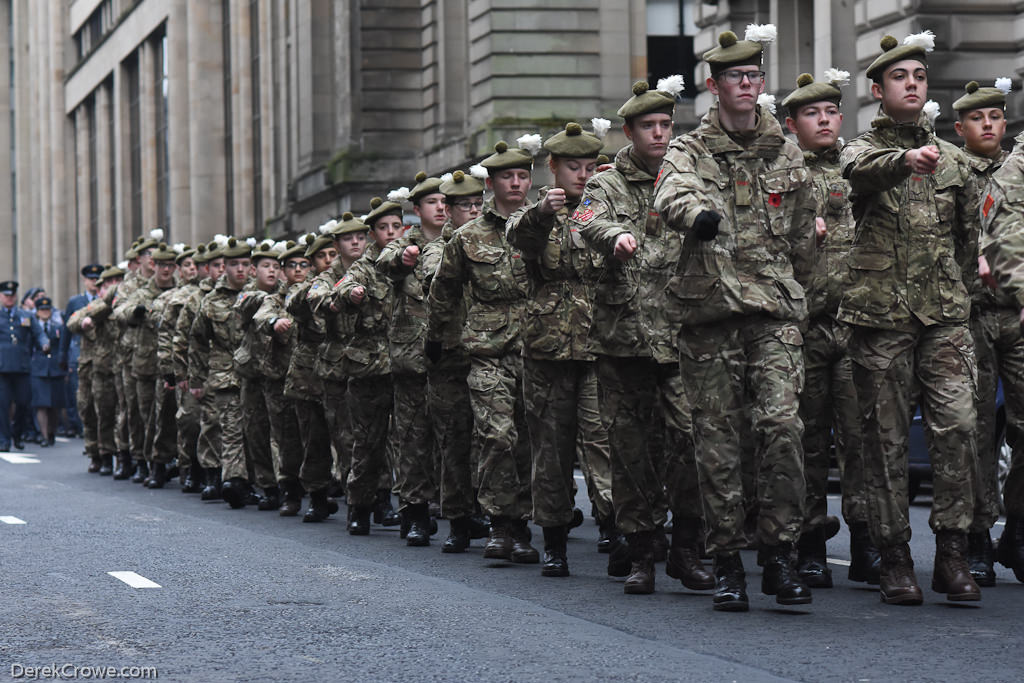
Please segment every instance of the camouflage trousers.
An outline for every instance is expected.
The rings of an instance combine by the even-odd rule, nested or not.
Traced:
[[[84,445],[85,452],[91,456],[97,456],[102,452],[107,455],[115,450],[101,451],[99,440],[97,420],[97,406],[95,402],[92,380],[94,369],[94,364],[90,362],[79,366],[79,380],[76,401],[77,410],[83,425]]]
[[[276,458],[274,465],[278,483],[287,483],[298,482],[304,454],[302,437],[293,399],[284,396],[284,379],[268,379],[263,381],[262,386],[272,441],[277,443]]]
[[[99,454],[113,454],[118,450],[115,438],[115,427],[117,419],[117,398],[115,377],[113,373],[99,371],[93,366],[89,373],[88,383],[91,400],[91,404],[87,406],[84,413],[80,402],[79,413],[83,418],[83,425],[86,412],[91,412],[96,428],[96,441]],[[84,384],[80,366],[79,371],[79,396]]]
[[[884,548],[910,541],[907,462],[910,425],[916,391],[920,391],[925,437],[933,468],[933,504],[929,522],[933,531],[948,530],[967,531],[973,518],[974,500],[973,478],[976,420],[974,400],[976,370],[973,340],[967,325],[920,326],[914,333],[861,327],[854,327],[849,348],[862,422],[863,448],[870,533],[875,544]]]
[[[602,419],[608,430],[611,452],[612,493],[617,528],[624,533],[649,531],[666,522],[670,504],[677,518],[701,519],[702,515],[689,407],[678,366],[660,364],[650,358],[602,356],[598,358],[597,365]]]
[[[250,481],[260,488],[266,489],[277,485],[273,453],[275,447],[272,441],[268,414],[261,380],[257,378],[242,377],[241,382],[240,395],[246,456]]]
[[[575,500],[574,466],[578,443],[582,461],[607,463],[609,459],[609,439],[599,411],[597,377],[594,363],[589,361],[555,361],[523,358],[523,389],[525,413],[532,456],[532,518],[537,525],[550,527],[565,526],[571,522]],[[610,485],[603,493],[610,498]],[[602,492],[596,492],[599,500]]]
[[[427,393],[434,438],[440,461],[440,501],[442,514],[447,520],[468,516],[475,512],[477,460],[472,450],[473,414],[466,380],[469,368],[468,363],[447,364],[443,358],[439,367],[429,367],[427,382]]]
[[[992,528],[999,516],[999,458],[1001,445],[996,409],[996,398],[999,380],[1002,379],[1005,411],[1004,435],[1012,451],[1009,475],[1005,483],[1003,498],[1008,515],[1024,516],[1024,338],[1021,333],[1019,313],[1015,309],[975,306],[972,317],[972,330],[975,342],[978,372],[977,425],[977,469],[975,473],[975,507],[971,531],[986,531]]]
[[[152,449],[151,453],[153,462],[169,464],[176,460],[177,450],[177,426],[175,418],[177,410],[175,388],[165,388],[163,378],[158,377],[153,379],[154,385],[154,397],[153,418],[154,432]]]
[[[244,430],[244,416],[239,388],[230,388],[214,391],[214,404],[220,428],[221,443],[220,448],[220,460],[223,482],[233,478],[249,479],[246,457]]]
[[[684,328],[679,335],[680,367],[687,394],[693,405],[693,430],[700,490],[707,529],[707,549],[711,552],[736,551],[748,545],[744,524],[746,514],[742,476],[743,425],[749,420],[757,472],[757,542],[768,546],[797,541],[803,522],[804,489],[802,440],[803,426],[799,416],[799,398],[804,382],[802,336],[797,324],[758,316],[736,316],[718,323]]]
[[[200,405],[198,400],[186,389],[179,387],[176,389],[177,407],[175,415],[178,465],[182,474],[187,475],[191,469],[194,458],[198,463],[198,445],[200,425]]]
[[[351,457],[353,441],[353,435],[349,417],[348,402],[348,378],[342,381],[334,380],[323,380],[325,394],[324,409],[326,421],[334,451],[332,478],[341,482],[346,481],[348,472],[351,466]]]
[[[522,381],[522,357],[517,354],[507,354],[500,357],[473,356],[467,380],[473,414],[473,438],[478,456],[478,500],[485,514],[521,520],[529,519],[532,510],[531,477],[532,462],[525,422]]]
[[[867,522],[863,462],[861,456],[861,429],[851,361],[847,352],[851,328],[827,315],[813,318],[804,337],[803,355],[805,370],[804,390],[800,401],[800,415],[804,425],[803,449],[806,490],[804,532],[822,527],[826,520],[829,461],[833,444],[840,472],[842,495],[842,512],[846,522]]]
[[[395,491],[399,497],[401,510],[408,504],[428,503],[436,499],[437,492],[434,466],[435,458],[435,444],[431,427],[431,409],[427,395],[427,378],[425,374],[403,374],[393,374],[393,403],[392,424],[394,449]]]
[[[299,432],[302,436],[303,453],[301,466],[299,470],[299,479],[305,490],[310,492],[325,489],[331,485],[333,462],[330,439],[323,404],[318,396],[317,400],[289,399],[293,401]]]
[[[155,377],[151,376],[135,377],[135,392],[139,416],[141,422],[142,442],[141,450],[143,458],[148,461],[153,461],[153,440],[155,436],[155,416],[154,409],[156,394],[156,388]]]
[[[201,466],[205,468],[221,468],[221,424],[213,393],[205,392],[199,401],[200,409],[198,449],[198,458]]]
[[[145,459],[146,454],[145,447],[145,423],[140,408],[138,393],[138,384],[129,369],[131,362],[128,357],[121,370],[123,378],[126,407],[124,414],[126,422],[125,427],[127,431],[129,447],[133,461],[137,462]]]
[[[377,491],[386,473],[390,478],[390,467],[388,453],[389,426],[392,412],[393,392],[391,374],[367,377],[354,377],[349,379],[349,411],[352,431],[354,439],[351,463],[346,485],[347,501],[350,506],[367,506],[372,504]]]

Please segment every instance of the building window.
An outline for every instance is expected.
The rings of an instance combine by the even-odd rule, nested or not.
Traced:
[[[168,61],[166,32],[154,38],[154,46],[156,55],[154,62],[154,78],[157,85],[155,93],[155,116],[157,176],[156,180],[157,198],[157,212],[158,220],[167,234],[169,234],[170,222],[168,136]]]
[[[249,6],[250,14],[251,77],[251,89],[253,178],[254,212],[254,227],[257,236],[262,236],[264,231],[262,175],[261,98],[260,83],[259,0],[250,0]]]
[[[141,166],[142,162],[140,101],[140,80],[138,55],[136,51],[125,61],[125,68],[128,84],[129,112],[130,185],[130,224],[128,228],[133,234],[137,234],[142,228],[142,181]]]
[[[686,83],[682,96],[691,98],[696,96],[697,92],[694,81],[697,61],[694,51],[694,36],[698,30],[693,20],[694,0],[647,0],[647,66],[649,83],[654,87],[660,78],[677,73],[683,75]]]
[[[95,96],[90,96],[85,105],[85,110],[87,121],[87,153],[89,211],[89,262],[96,262],[98,255],[98,233],[99,229],[97,135],[98,128],[97,121]]]
[[[224,115],[225,173],[226,203],[226,223],[228,234],[234,234],[234,195],[233,154],[232,91],[231,29],[230,0],[222,0],[222,44]]]

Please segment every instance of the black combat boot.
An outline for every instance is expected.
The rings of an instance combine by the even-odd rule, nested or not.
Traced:
[[[205,485],[199,498],[203,501],[213,501],[222,499],[221,492],[221,471],[219,467],[211,467],[207,468],[203,468]]]
[[[606,517],[600,517],[597,519],[599,531],[599,539],[597,543],[597,549],[599,553],[609,553],[612,545],[612,539],[616,532],[615,526],[614,513]]]
[[[185,476],[181,484],[181,493],[198,493],[202,491],[201,474],[202,471],[197,461],[193,460],[186,471]]]
[[[585,522],[585,516],[582,510],[578,507],[574,507],[572,513],[572,517],[567,529],[567,531],[580,527]]]
[[[1013,570],[1015,576],[1018,581],[1024,583],[1024,517],[1008,515],[1004,529],[998,544],[997,559],[1002,565]]]
[[[416,504],[407,504],[404,509],[405,516],[409,519],[409,526],[406,538],[406,546],[419,547],[430,546],[430,528],[429,503],[418,503]]]
[[[968,534],[967,559],[971,575],[980,587],[995,587],[996,579],[994,568],[994,553],[992,540],[988,530],[980,532],[972,532]]]
[[[471,539],[481,539],[489,537],[491,523],[487,516],[480,511],[468,517],[469,525],[468,529]]]
[[[762,578],[762,592],[767,595],[774,595],[778,604],[786,605],[807,604],[812,602],[811,590],[804,584],[799,575],[794,569],[792,555],[792,543],[779,543],[778,545],[766,547],[765,562]]]
[[[137,462],[135,472],[131,479],[132,483],[144,483],[149,476],[150,475],[148,462],[143,459]]]
[[[981,599],[981,592],[971,573],[966,560],[967,544],[967,533],[951,530],[941,530],[936,533],[936,549],[932,585],[932,590],[938,593],[944,593],[949,601],[977,601]]]
[[[544,557],[541,572],[542,576],[553,577],[562,577],[569,576],[569,569],[567,559],[567,543],[568,529],[563,526],[555,526],[551,527],[543,527],[544,547]]]
[[[716,583],[714,575],[705,568],[700,559],[699,543],[702,529],[701,519],[696,518],[675,517],[674,526],[666,566],[667,575],[680,581],[683,586],[691,590],[712,590]]]
[[[391,500],[391,492],[387,489],[381,489],[376,492],[375,502],[373,506],[373,522],[386,527],[401,525],[401,517],[394,509]]]
[[[624,583],[624,594],[652,594],[655,589],[654,550],[653,543],[654,531],[642,531],[627,535],[628,546],[631,565],[630,572]]]
[[[540,554],[530,543],[532,539],[532,533],[526,520],[519,520],[513,522],[510,526],[510,534],[512,538],[512,546],[510,554],[511,562],[526,564],[532,564],[539,563],[540,559]]]
[[[263,488],[263,492],[259,499],[257,505],[257,509],[261,511],[269,511],[279,509],[281,504],[280,489],[276,486]]]
[[[489,537],[483,551],[483,557],[489,559],[498,559],[509,560],[511,557],[512,545],[512,538],[509,529],[509,520],[500,516],[492,516],[491,521]]]
[[[850,522],[850,564],[848,572],[848,579],[857,582],[864,582],[870,585],[878,585],[880,580],[881,560],[880,552],[871,540],[867,522]]]
[[[806,585],[811,588],[833,588],[833,582],[830,569],[827,565],[826,546],[826,532],[824,528],[818,528],[804,531],[797,544],[798,555],[797,564],[797,572]]]
[[[326,488],[309,492],[310,503],[303,517],[303,522],[312,523],[317,523],[325,521],[332,514],[331,505],[331,501],[328,497]],[[336,502],[333,512],[337,511]]]
[[[240,509],[245,507],[249,501],[248,497],[251,491],[251,487],[248,481],[240,477],[231,477],[228,481],[224,482],[221,488],[221,493],[222,497],[229,505],[233,509]]]
[[[908,544],[904,543],[894,546],[881,548],[880,582],[879,583],[881,600],[888,604],[920,605],[923,601],[923,594],[918,583],[914,570],[914,565]]]
[[[132,475],[134,470],[132,464],[130,453],[126,451],[118,451],[116,458],[116,467],[113,473],[114,480],[124,480],[129,479]]]
[[[713,609],[717,611],[744,612],[749,611],[749,601],[746,591],[745,573],[741,558],[738,551],[714,554],[714,571],[716,578],[716,586],[713,598]]]
[[[442,553],[461,553],[466,551],[470,544],[470,522],[468,517],[460,517],[450,520],[450,533],[443,543],[442,548]]]
[[[101,455],[90,455],[90,463],[87,469],[87,473],[98,473],[101,467],[102,461]]]
[[[612,535],[607,566],[607,575],[614,577],[624,577],[630,575],[631,565],[629,546],[626,537],[622,534],[616,528]]]
[[[301,502],[303,494],[303,490],[300,484],[296,481],[288,481],[280,483],[283,490],[283,499],[279,509],[279,515],[287,517],[293,516],[297,516],[301,508]]]
[[[168,477],[165,463],[154,463],[149,480],[146,486],[151,489],[157,489],[165,487]]]
[[[370,531],[370,522],[373,509],[373,505],[348,505],[348,533],[351,535],[368,535]]]
[[[103,476],[110,476],[113,472],[113,455],[109,453],[100,456],[100,467],[97,473]]]

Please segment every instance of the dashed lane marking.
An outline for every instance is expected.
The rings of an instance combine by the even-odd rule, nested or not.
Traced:
[[[27,522],[15,516],[4,515],[6,516],[0,516],[0,522],[10,525],[23,525]]]
[[[59,443],[70,443],[71,441],[72,440],[66,437],[61,437],[57,436],[59,437],[55,437],[55,441]]]
[[[28,453],[0,453],[0,458],[12,464],[21,464],[40,463],[40,460],[34,454]]]
[[[1006,522],[1003,520],[998,520],[1000,521],[996,521],[994,524],[998,526],[1005,526]]]
[[[843,566],[850,566],[851,562],[847,560],[844,560],[836,558],[827,558],[827,563]]]
[[[134,588],[161,588],[160,585],[132,571],[110,571],[108,574]]]

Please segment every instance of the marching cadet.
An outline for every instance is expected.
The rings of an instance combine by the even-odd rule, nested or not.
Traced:
[[[284,304],[297,329],[297,336],[284,386],[284,396],[293,400],[303,444],[303,455],[299,478],[302,487],[286,491],[280,514],[290,516],[301,504],[302,488],[310,493],[310,503],[302,522],[319,523],[338,511],[338,504],[329,497],[332,464],[331,441],[325,413],[323,381],[316,372],[321,346],[326,339],[326,320],[313,312],[308,295],[315,276],[328,271],[337,256],[334,236],[327,234],[311,234],[305,235],[305,258],[312,263],[313,275],[290,289]],[[298,494],[298,499],[289,497]]]
[[[284,288],[284,283],[279,281],[280,265],[278,258],[283,249],[271,241],[263,241],[252,252],[253,286],[240,293],[234,305],[234,314],[240,318],[242,338],[233,355],[234,368],[239,377],[246,459],[255,484],[262,492],[258,499],[257,510],[278,510],[280,506],[280,493],[277,483],[267,405],[264,398],[263,380],[273,344],[272,338],[259,328],[254,318],[266,298]]]
[[[618,111],[629,144],[617,153],[613,168],[595,175],[588,183],[581,203],[571,219],[585,241],[606,258],[596,288],[588,349],[596,354],[602,416],[610,436],[614,524],[627,535],[629,554],[625,567],[617,567],[617,547],[609,559],[609,574],[629,574],[623,589],[627,593],[649,593],[654,591],[653,552],[651,541],[656,528],[665,521],[670,500],[673,511],[673,535],[665,572],[692,590],[714,589],[715,579],[701,563],[699,547],[703,529],[689,408],[674,341],[675,330],[665,317],[665,289],[680,254],[681,240],[677,232],[667,229],[652,205],[655,179],[671,137],[675,100],[683,85],[681,75],[659,80],[657,90],[650,90],[647,81],[637,81],[630,97]],[[651,452],[650,442],[664,443],[663,454]],[[664,439],[649,438],[658,429],[664,430]],[[668,475],[663,485],[661,459]]]
[[[134,476],[134,466],[130,447],[129,412],[129,399],[125,385],[120,355],[120,347],[121,325],[113,320],[109,323],[116,328],[115,346],[118,352],[112,360],[115,376],[115,385],[118,407],[116,415],[115,436],[117,447],[117,464],[113,471],[113,479],[124,480]],[[109,290],[110,304],[115,304],[118,290],[123,286],[125,278],[131,278],[133,283],[138,266],[138,259],[136,248],[142,238],[137,238],[125,253],[124,260],[117,266],[123,273],[116,286]]]
[[[932,589],[955,601],[980,600],[981,593],[966,564],[966,533],[973,519],[976,415],[974,402],[975,354],[969,323],[970,296],[964,283],[976,267],[980,190],[962,151],[936,137],[925,110],[928,87],[927,52],[934,48],[934,36],[927,31],[900,43],[890,35],[881,39],[882,54],[867,68],[872,94],[881,104],[871,129],[845,145],[839,163],[850,185],[857,232],[849,256],[852,280],[840,307],[838,319],[854,326],[849,346],[861,418],[870,533],[881,553],[880,598],[888,604],[919,604],[923,601],[908,543],[910,536],[907,467],[907,444],[915,394],[920,391],[926,439],[933,464],[934,496],[930,524],[937,537]]]
[[[52,318],[53,312],[52,300],[46,296],[42,296],[35,303],[36,314],[34,324],[39,328],[33,336],[40,341],[46,339],[45,345],[33,344],[30,364],[31,370],[31,405],[35,410],[40,433],[40,446],[52,446],[55,442],[55,433],[59,418],[59,411],[64,406],[65,362],[63,339],[67,337],[65,325],[61,322]]]
[[[470,368],[467,380],[474,417],[473,447],[478,457],[478,499],[483,512],[491,517],[490,535],[483,554],[485,558],[510,560],[521,563],[539,563],[539,553],[531,546],[528,522],[531,513],[530,458],[523,409],[520,322],[527,294],[527,279],[520,254],[506,241],[505,226],[509,216],[524,205],[532,182],[533,153],[499,140],[492,154],[479,164],[489,173],[485,184],[494,192],[493,204],[485,206],[484,214],[460,227],[447,242],[429,290],[427,343],[436,364],[443,356],[444,341],[451,323],[464,316],[462,344],[470,356]],[[519,137],[519,144],[539,148],[539,135]]]
[[[261,366],[263,374],[262,388],[268,416],[271,439],[276,445],[274,469],[277,477],[277,485],[281,499],[279,510],[280,516],[296,516],[301,506],[302,488],[299,480],[303,459],[303,438],[300,432],[293,400],[284,396],[285,380],[296,339],[297,328],[285,308],[285,301],[306,279],[311,264],[305,255],[306,245],[289,241],[285,244],[278,258],[284,273],[284,285],[265,296],[259,309],[253,317],[255,329],[268,337],[269,343]]]
[[[333,289],[333,300],[348,331],[341,359],[342,370],[348,377],[348,404],[353,440],[350,468],[346,484],[349,523],[348,530],[351,535],[367,535],[370,529],[370,518],[383,472],[390,472],[387,450],[393,397],[390,356],[388,350],[387,326],[391,316],[393,300],[390,284],[376,269],[376,261],[383,247],[399,237],[403,232],[402,205],[375,197],[370,202],[371,210],[365,218],[370,240],[362,256],[347,271]],[[408,545],[429,545],[429,516],[414,519],[406,537]],[[405,443],[395,445],[404,449],[410,445]]]
[[[79,380],[79,370],[82,363],[80,359],[81,348],[80,335],[68,333],[63,340],[63,352],[67,362],[68,376],[66,385],[65,402],[70,430],[69,435],[80,434],[88,442],[95,439],[96,424],[86,426],[78,408],[77,399]],[[63,314],[65,324],[69,321],[72,314],[96,298],[98,289],[97,281],[104,268],[99,264],[88,264],[81,269],[83,292],[70,298]],[[86,359],[86,372],[90,371],[91,360]],[[95,411],[90,410],[90,419],[94,419]]]
[[[978,255],[979,276],[971,285],[971,326],[977,358],[977,469],[974,474],[975,499],[973,520],[968,531],[967,560],[972,576],[980,587],[995,587],[994,556],[990,531],[1000,515],[1000,494],[998,480],[998,462],[1001,443],[997,444],[996,397],[999,380],[1002,379],[1006,410],[1005,434],[1017,434],[1024,426],[1024,348],[1016,302],[1007,292],[987,286],[986,282],[995,285],[984,255]],[[985,187],[1008,156],[1001,146],[1006,129],[1005,102],[1011,86],[1011,78],[998,78],[994,87],[982,87],[974,80],[965,85],[965,94],[952,104],[959,118],[953,126],[964,142],[963,152],[979,187]]]
[[[118,399],[117,378],[121,376],[116,361],[120,327],[110,319],[114,295],[126,272],[120,267],[107,265],[97,280],[97,296],[83,308],[78,309],[68,320],[68,330],[81,335],[82,356],[91,358],[92,370],[81,378],[79,393],[81,411],[93,411],[96,428],[96,441],[101,460],[100,474],[110,474],[114,471],[111,466],[113,454],[118,453],[118,469],[125,471],[131,465],[127,462],[127,450],[121,457],[116,436],[117,416],[120,405]]]
[[[842,85],[849,81],[849,72],[829,68],[822,82],[815,82],[811,74],[802,74],[797,80],[797,88],[783,100],[788,130],[796,136],[812,181],[823,240],[816,252],[813,273],[807,293],[809,320],[803,347],[805,378],[799,413],[804,424],[803,447],[806,494],[803,526],[798,545],[797,570],[809,588],[831,587],[833,583],[826,555],[827,492],[829,460],[833,445],[841,470],[843,515],[851,531],[849,580],[878,585],[880,556],[869,538],[859,419],[848,346],[851,327],[836,320],[840,301],[850,283],[847,256],[853,240],[855,225],[850,199],[849,183],[841,176],[839,165]]]
[[[26,427],[18,418],[26,414],[31,397],[30,376],[30,365],[33,343],[41,348],[49,346],[49,340],[44,339],[41,329],[33,328],[33,315],[19,308],[16,295],[18,284],[15,280],[0,282],[0,354],[0,451],[9,451],[13,440],[14,447],[21,450],[24,446],[21,439]],[[98,472],[101,464],[99,451],[87,452],[91,460],[90,472]],[[15,419],[12,425],[11,408],[13,403]]]
[[[251,248],[247,242],[231,237],[221,249],[220,255],[224,258],[224,274],[217,282],[213,290],[204,297],[193,322],[189,337],[188,366],[189,388],[193,396],[201,400],[206,393],[212,395],[219,425],[220,441],[218,454],[221,465],[221,496],[234,509],[245,507],[251,491],[246,462],[239,378],[234,369],[232,357],[242,339],[241,319],[232,308],[247,283],[251,264]]]
[[[574,466],[578,439],[588,461],[608,461],[608,437],[600,417],[594,356],[586,349],[592,318],[593,255],[569,220],[579,203],[587,180],[593,175],[607,122],[595,119],[595,127],[602,125],[601,136],[584,131],[575,121],[545,141],[542,147],[551,154],[549,165],[554,177],[554,186],[541,189],[539,202],[513,212],[507,223],[507,239],[522,255],[530,285],[522,327],[523,381],[525,412],[532,454],[532,521],[543,528],[544,546],[543,576],[569,576],[566,548],[569,526],[572,521],[575,496]]]
[[[786,139],[776,119],[756,101],[764,88],[761,42],[774,37],[774,26],[750,26],[743,42],[728,30],[719,36],[718,45],[703,55],[712,72],[705,85],[717,99],[696,130],[671,141],[656,185],[654,207],[670,228],[684,235],[676,275],[668,282],[669,312],[681,326],[678,338],[681,369],[693,407],[694,439],[707,532],[707,549],[713,556],[717,583],[713,604],[715,610],[742,611],[749,609],[744,570],[738,551],[746,546],[739,423],[751,420],[758,474],[757,540],[765,558],[761,591],[783,605],[811,603],[812,595],[792,566],[791,552],[802,527],[804,490],[799,396],[803,386],[802,335],[808,312],[803,288],[798,280],[808,273],[814,247],[814,208],[810,180],[799,149]]]
[[[384,246],[376,262],[376,267],[384,277],[389,279],[393,288],[393,310],[388,326],[388,343],[394,390],[393,415],[396,491],[399,497],[399,510],[408,529],[406,543],[412,546],[429,546],[430,503],[436,499],[438,488],[435,464],[437,445],[434,439],[432,409],[428,399],[425,348],[427,316],[425,282],[429,275],[421,255],[428,244],[440,239],[447,218],[441,180],[420,172],[408,197],[420,222],[399,238]]]

